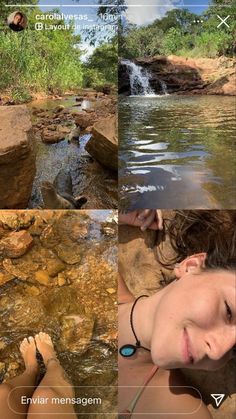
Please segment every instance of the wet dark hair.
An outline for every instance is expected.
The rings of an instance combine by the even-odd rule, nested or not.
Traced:
[[[171,268],[175,263],[179,263],[187,257],[195,254],[203,252],[207,253],[205,264],[206,269],[236,269],[236,210],[176,210],[173,217],[164,217],[164,236],[166,233],[169,237],[171,246],[175,253],[174,257],[168,260],[163,253],[160,259],[158,256],[158,260],[163,266]]]

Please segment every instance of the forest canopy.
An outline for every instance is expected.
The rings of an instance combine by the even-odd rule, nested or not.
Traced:
[[[175,54],[176,55],[192,57],[204,57],[215,58],[223,55],[232,56],[236,53],[236,5],[231,2],[232,7],[220,7],[216,4],[221,2],[214,1],[212,6],[199,15],[192,13],[187,9],[175,9],[168,11],[162,19],[157,19],[151,24],[144,26],[138,26],[127,23],[119,25],[119,55],[125,58],[132,58],[144,56],[165,55]],[[223,24],[218,28],[220,21],[217,15],[225,18],[230,14],[231,16],[229,28]]]

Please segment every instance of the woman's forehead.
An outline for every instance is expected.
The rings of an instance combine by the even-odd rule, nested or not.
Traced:
[[[232,271],[222,270],[217,270],[213,271],[206,271],[202,273],[202,281],[201,281],[203,288],[205,283],[207,288],[212,288],[224,291],[228,290],[228,292],[230,292],[234,294],[236,293],[236,272]]]

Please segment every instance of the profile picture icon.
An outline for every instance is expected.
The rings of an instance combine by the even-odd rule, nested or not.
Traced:
[[[27,26],[27,19],[24,13],[23,13],[19,11],[15,11],[8,16],[7,22],[10,29],[16,32],[18,32],[24,30]]]

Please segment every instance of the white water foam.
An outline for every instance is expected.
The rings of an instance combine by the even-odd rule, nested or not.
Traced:
[[[150,82],[151,76],[147,69],[141,67],[129,60],[121,60],[121,64],[125,65],[128,69],[130,82],[131,96],[145,96],[145,98],[153,98],[160,97],[162,98],[168,95],[166,83],[162,80],[159,80],[162,90],[163,95],[157,95],[151,87]]]

